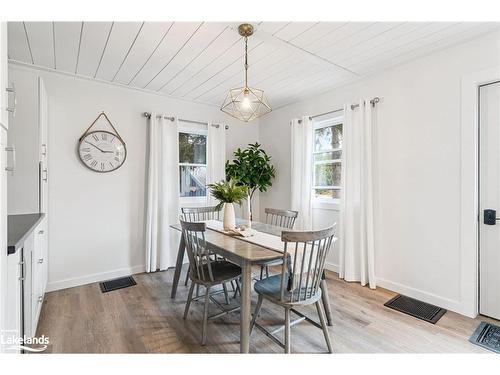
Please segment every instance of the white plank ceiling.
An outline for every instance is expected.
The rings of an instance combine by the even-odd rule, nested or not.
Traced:
[[[236,31],[238,24],[197,22],[8,22],[9,60],[76,75],[106,81],[208,104],[220,105],[228,89],[241,86],[243,82],[243,41]],[[254,22],[256,32],[249,40],[249,84],[264,90],[272,107],[277,108],[353,81],[370,74],[497,29],[500,25],[495,23],[337,22]]]

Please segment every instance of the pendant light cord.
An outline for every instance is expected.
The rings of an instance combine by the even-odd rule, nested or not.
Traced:
[[[248,38],[249,37],[245,36],[245,87],[248,87],[247,79],[248,77]]]

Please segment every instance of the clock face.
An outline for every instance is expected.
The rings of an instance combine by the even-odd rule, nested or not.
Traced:
[[[124,163],[127,154],[124,142],[114,134],[106,131],[94,131],[86,134],[85,137],[80,140],[79,147],[79,156],[83,163],[89,168],[94,171],[103,173],[113,171],[119,168]]]

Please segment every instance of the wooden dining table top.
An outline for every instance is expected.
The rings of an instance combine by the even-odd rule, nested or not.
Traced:
[[[235,256],[250,262],[255,262],[280,258],[283,256],[283,253],[266,247],[265,246],[245,241],[240,237],[236,235],[225,234],[207,227],[205,234],[205,241],[209,244],[215,247],[230,253]],[[258,222],[252,222],[252,229],[277,236],[281,236],[281,231],[287,229]],[[173,224],[170,227],[181,232],[181,224]],[[245,224],[246,221],[237,218],[237,225]]]

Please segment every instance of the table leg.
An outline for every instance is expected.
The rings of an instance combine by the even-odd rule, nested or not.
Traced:
[[[183,235],[181,233],[181,237],[179,245],[176,263],[173,281],[171,294],[171,298],[175,298],[178,284],[179,282],[184,257],[185,249],[185,244]]]
[[[324,308],[327,320],[328,327],[333,325],[332,312],[330,304],[330,299],[329,297],[327,284],[325,279],[322,279],[320,285],[322,292],[322,301]]]
[[[245,261],[242,266],[242,285],[241,289],[240,316],[240,353],[249,353],[249,338],[250,334],[251,312],[251,264]]]

